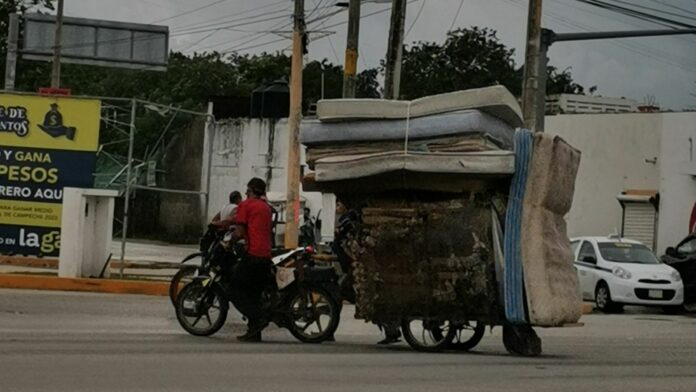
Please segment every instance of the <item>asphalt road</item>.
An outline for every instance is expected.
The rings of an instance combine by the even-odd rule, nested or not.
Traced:
[[[298,343],[284,330],[270,330],[260,344],[238,343],[233,336],[242,330],[240,317],[232,314],[225,328],[213,338],[198,338],[188,335],[178,326],[167,298],[137,296],[0,290],[0,391],[284,391],[516,391],[696,391],[696,317],[672,316],[630,308],[622,315],[591,315],[583,317],[584,327],[540,330],[545,355],[537,359],[508,356],[502,344],[499,328],[488,334],[473,353],[418,354],[403,343],[388,347],[375,346],[380,334],[374,326],[352,318],[352,308],[346,306],[335,344],[310,345]]]

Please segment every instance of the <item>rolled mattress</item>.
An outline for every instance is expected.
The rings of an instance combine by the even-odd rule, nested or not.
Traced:
[[[407,120],[375,120],[327,123],[316,120],[302,121],[300,141],[307,146],[359,142],[398,140],[415,140],[445,136],[466,135],[482,135],[493,139],[504,149],[512,149],[512,141],[514,133],[514,128],[501,120],[478,110],[463,110]]]
[[[511,126],[518,127],[522,125],[522,112],[516,99],[504,86],[493,86],[484,88],[465,90],[429,96],[409,101],[403,101],[379,99],[335,99],[319,101],[317,107],[317,117],[324,122],[330,122],[363,119],[397,119],[414,118],[468,109],[476,109],[502,120]]]
[[[421,153],[411,152],[407,154],[400,152],[391,152],[352,156],[339,156],[320,159],[315,164],[315,178],[316,182],[335,181],[362,178],[392,172],[404,171],[424,173],[475,175],[510,175],[514,173],[514,153],[509,151],[488,151],[472,153]]]

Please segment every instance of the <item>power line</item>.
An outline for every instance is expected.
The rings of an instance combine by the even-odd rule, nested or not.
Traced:
[[[694,18],[689,17],[682,14],[678,14],[673,12],[663,10],[642,5],[636,4],[621,0],[612,0],[617,3],[628,5],[633,7],[650,11],[653,11],[661,13],[666,15],[675,16],[679,18],[689,19],[694,20]]]
[[[598,0],[576,0],[579,2],[605,9],[626,15],[633,16],[640,16],[662,22],[671,24],[675,26],[683,27],[688,28],[695,28],[696,26],[684,23],[655,15],[648,14],[643,12]]]
[[[658,0],[650,0],[652,1],[659,4],[664,5],[670,8],[696,16],[696,11],[692,10],[690,10],[671,4],[667,3],[669,2]]]
[[[162,19],[151,22],[151,24],[159,23],[177,18],[183,16],[188,15],[213,6],[221,3],[226,1],[228,0],[217,0],[213,2],[203,6],[186,11],[167,18]]]
[[[421,15],[422,12],[426,3],[426,0],[420,0],[422,1],[421,6],[417,14],[412,23],[408,29],[404,37],[405,38],[407,37],[415,25]]]
[[[461,0],[458,8],[452,21],[452,22],[448,31],[450,31],[453,29],[456,22],[459,16],[459,15],[464,3],[464,0]]]
[[[203,22],[196,22],[181,26],[175,26],[174,30],[183,30],[191,28],[196,28],[210,26],[211,22],[225,19],[230,18],[230,15],[224,15],[214,18],[210,18]],[[235,12],[232,18],[236,18],[240,16],[249,14],[255,11],[265,9],[271,8],[281,4],[287,4],[287,0],[281,0],[264,6],[256,7],[240,12]],[[276,13],[279,11],[275,11],[272,13]],[[264,15],[268,15],[268,13],[264,13]],[[282,8],[287,9],[287,6]],[[235,20],[240,20],[238,19],[232,19]]]

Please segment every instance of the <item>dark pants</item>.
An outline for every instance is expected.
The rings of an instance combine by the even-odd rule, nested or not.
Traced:
[[[270,259],[250,256],[246,256],[235,266],[232,279],[232,301],[235,306],[248,320],[250,324],[261,320],[266,316],[261,306],[261,295],[265,289],[275,284],[274,278],[272,272],[272,263]]]

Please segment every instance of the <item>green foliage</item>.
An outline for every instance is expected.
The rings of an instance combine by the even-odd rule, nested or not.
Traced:
[[[496,85],[505,85],[516,97],[521,94],[523,67],[517,68],[513,58],[515,51],[501,43],[495,30],[473,27],[469,29],[459,29],[449,32],[446,41],[442,44],[427,42],[418,42],[404,50],[401,80],[401,96],[406,99],[413,99],[424,96],[453,91]],[[583,94],[584,88],[573,81],[569,69],[559,72],[555,67],[549,66],[548,70],[547,93],[552,94],[561,92]]]

